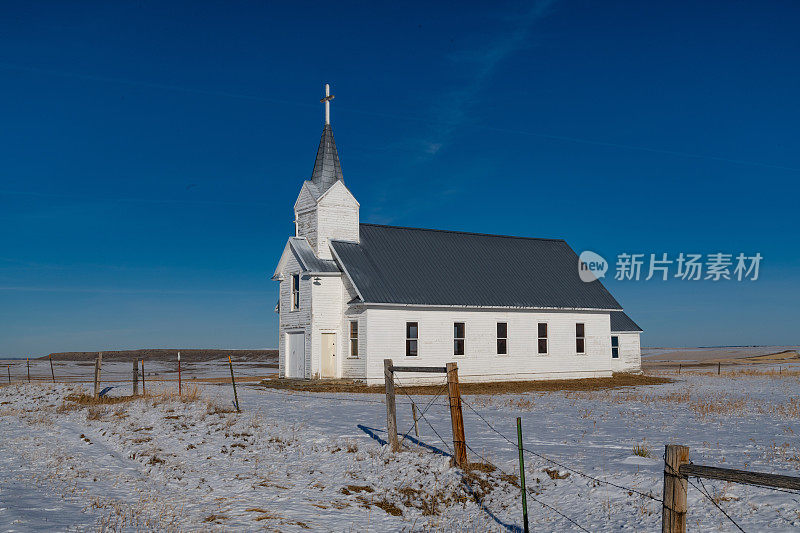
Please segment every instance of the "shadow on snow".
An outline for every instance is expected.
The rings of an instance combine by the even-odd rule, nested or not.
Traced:
[[[468,493],[479,506],[481,510],[487,514],[491,519],[508,531],[516,533],[521,533],[523,529],[516,525],[503,522],[500,518],[484,505],[483,500],[477,498],[475,493],[471,487],[466,481],[466,476],[461,472],[462,482]],[[404,438],[419,446],[425,448],[436,454],[446,457],[452,458],[451,454],[432,445],[426,443],[407,434]],[[386,433],[386,431],[373,428],[358,424],[357,427],[367,435],[376,441],[382,446],[389,444],[385,439],[381,437],[378,433]]]

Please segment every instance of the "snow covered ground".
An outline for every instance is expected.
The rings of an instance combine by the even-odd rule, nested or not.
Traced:
[[[683,373],[675,383],[631,389],[463,397],[481,416],[464,406],[466,435],[472,461],[492,461],[499,470],[464,472],[449,466],[450,431],[446,397],[437,397],[425,415],[435,430],[422,421],[420,439],[406,438],[407,451],[392,455],[385,445],[385,407],[379,394],[300,393],[240,386],[241,415],[233,412],[230,386],[201,383],[197,401],[183,401],[167,395],[103,406],[81,406],[64,398],[91,388],[80,384],[14,384],[0,387],[0,531],[129,530],[417,531],[516,531],[523,524],[516,476],[518,467],[516,447],[487,425],[515,441],[515,417],[522,416],[525,447],[578,471],[661,498],[664,443],[686,444],[695,463],[796,475],[800,469],[800,374],[783,369],[781,376],[749,369],[739,373]],[[533,496],[591,531],[654,531],[660,529],[660,502],[592,480],[526,453],[526,477]],[[708,490],[745,531],[788,531],[800,528],[800,495],[705,480]],[[736,528],[695,488],[689,487],[689,530],[730,531]],[[577,526],[529,498],[531,529],[541,531],[578,531]],[[403,433],[412,425],[408,397],[398,393],[398,426]],[[652,458],[632,455],[635,444],[650,450]],[[130,385],[122,384],[111,392],[117,396],[130,394]],[[431,399],[430,395],[413,398],[423,408]]]

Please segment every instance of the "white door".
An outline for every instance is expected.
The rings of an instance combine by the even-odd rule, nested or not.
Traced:
[[[288,333],[286,351],[287,356],[285,364],[286,377],[295,378],[305,378],[305,336],[303,332],[298,333]]]
[[[322,378],[336,378],[336,348],[335,343],[336,333],[322,333]]]

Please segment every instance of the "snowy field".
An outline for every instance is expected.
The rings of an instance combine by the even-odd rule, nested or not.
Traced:
[[[668,374],[679,381],[655,386],[586,392],[556,392],[463,397],[487,422],[466,406],[463,411],[471,461],[494,463],[499,469],[467,472],[449,467],[450,431],[446,397],[436,398],[424,417],[434,425],[420,424],[421,439],[405,438],[406,451],[392,455],[385,445],[385,408],[380,395],[287,392],[242,385],[239,389],[242,414],[233,413],[230,385],[198,384],[198,398],[156,393],[172,383],[153,384],[148,398],[100,406],[85,406],[66,398],[91,388],[86,384],[25,383],[0,386],[0,531],[124,530],[421,531],[518,531],[522,523],[516,448],[488,425],[515,441],[515,417],[522,416],[525,447],[576,471],[569,471],[526,452],[526,479],[532,495],[550,509],[528,498],[531,529],[539,531],[587,531],[655,531],[660,529],[661,504],[647,497],[581,476],[577,471],[661,498],[664,443],[689,445],[691,459],[697,463],[800,476],[800,371],[783,368],[782,374],[750,368],[737,372]],[[747,531],[793,531],[800,528],[800,495],[706,480],[705,485],[718,504]],[[695,487],[689,487],[689,529],[696,531],[731,531],[735,528]],[[403,433],[412,425],[408,397],[398,393],[398,426]],[[117,397],[131,394],[129,383],[111,391]],[[424,407],[433,397],[419,396],[413,399]],[[632,453],[636,445],[641,447],[649,458]],[[575,521],[569,523],[554,508]]]

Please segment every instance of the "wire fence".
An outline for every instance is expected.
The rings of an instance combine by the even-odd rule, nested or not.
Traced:
[[[560,516],[583,531],[589,532],[589,530],[551,504],[548,504],[537,498],[531,488],[526,485],[524,489],[530,499]],[[447,443],[435,429],[425,416],[425,413],[434,402],[434,400],[440,396],[445,388],[447,388],[446,382],[443,387],[428,403],[424,409],[420,411],[420,416],[431,428],[440,440],[447,446],[449,450],[452,454],[452,450]],[[482,460],[484,464],[493,466],[502,472],[505,476],[515,476],[506,471],[502,468],[494,464],[472,448],[466,442],[465,445],[469,451]],[[413,405],[417,406],[413,399],[405,390],[403,385],[399,384],[397,389],[407,396]],[[413,423],[407,434],[413,428]],[[399,381],[395,376],[396,383]]]
[[[452,455],[453,451],[448,442],[436,429],[426,415],[433,404],[449,408],[449,397],[447,402],[438,402],[447,388],[447,382],[438,390],[422,408],[406,390],[409,386],[403,384],[395,377],[397,388],[408,400],[408,402],[397,402],[401,405],[413,406],[417,409],[418,417],[402,436],[401,445],[411,432],[418,420],[423,420]],[[554,459],[523,445],[522,451],[553,465],[599,484],[605,485],[664,504],[663,500],[650,493],[609,481],[592,475]],[[291,398],[310,398],[335,402],[345,402],[380,405],[385,405],[385,401],[343,396],[325,396],[315,392],[285,391],[278,389],[270,389],[270,391]],[[689,479],[688,483],[693,487],[706,499],[729,521],[740,531],[744,533],[744,529],[719,504],[715,498],[711,495],[700,477],[696,477],[700,487]],[[525,490],[529,498],[543,507],[550,510],[582,531],[590,531],[554,506],[539,499],[534,491],[526,485]],[[509,438],[492,424],[461,396],[461,402],[486,426],[505,441],[516,448],[518,443]],[[515,476],[492,462],[465,443],[468,450],[486,464],[495,467],[507,476]],[[27,363],[22,360],[15,363],[5,363],[0,366],[8,366],[7,372],[14,367],[22,367],[27,374]],[[762,487],[798,496],[799,492],[773,487]],[[20,375],[15,372],[15,381],[22,382],[27,380],[26,374]],[[31,376],[32,380],[41,381],[43,377]]]

